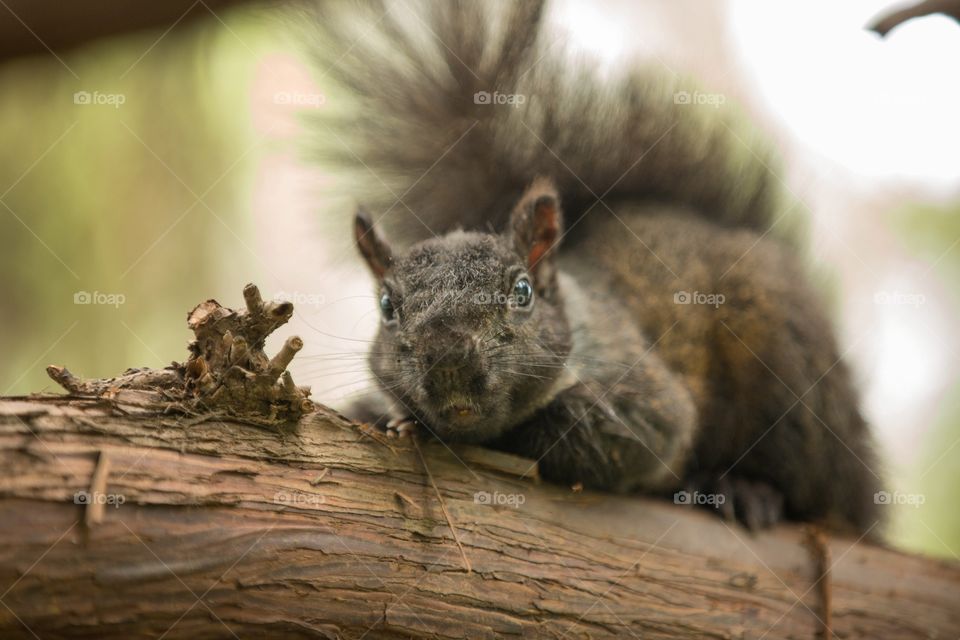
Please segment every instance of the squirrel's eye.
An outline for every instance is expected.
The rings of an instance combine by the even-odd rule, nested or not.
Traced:
[[[381,296],[379,302],[383,320],[388,323],[395,320],[395,309],[391,298],[388,293],[384,292]]]
[[[519,278],[513,287],[513,295],[516,307],[527,307],[532,303],[533,295],[533,289],[531,283],[526,277]]]

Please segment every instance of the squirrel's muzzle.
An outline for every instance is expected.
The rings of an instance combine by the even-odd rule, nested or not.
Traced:
[[[437,369],[456,370],[470,365],[472,361],[476,359],[477,352],[475,343],[471,336],[461,333],[448,332],[444,335],[439,332],[431,332],[427,340],[422,359],[426,369]]]
[[[440,406],[444,406],[465,395],[480,395],[486,390],[486,376],[476,341],[472,335],[457,331],[448,330],[427,332],[423,337],[421,360],[421,365],[424,372],[424,389],[433,402]]]

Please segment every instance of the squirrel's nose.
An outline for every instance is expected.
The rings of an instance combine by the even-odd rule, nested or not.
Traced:
[[[449,369],[459,369],[469,365],[476,355],[476,346],[472,336],[461,332],[447,331],[433,333],[428,339],[431,344],[424,354],[423,361],[426,368]]]

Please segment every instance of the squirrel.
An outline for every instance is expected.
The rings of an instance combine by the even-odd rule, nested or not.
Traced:
[[[789,518],[867,534],[879,522],[877,456],[823,302],[812,287],[795,237],[773,229],[792,202],[775,174],[772,148],[731,108],[688,104],[696,86],[642,66],[608,79],[563,57],[545,37],[545,2],[425,2],[412,6],[374,1],[359,4],[319,3],[312,28],[320,32],[317,54],[323,68],[350,92],[349,111],[317,120],[317,149],[329,166],[343,167],[364,204],[354,215],[355,242],[374,279],[382,322],[369,352],[369,365],[396,427],[415,423],[442,441],[478,443],[534,459],[546,480],[607,491],[664,494],[699,503],[690,490],[715,497],[707,505],[755,530]]]

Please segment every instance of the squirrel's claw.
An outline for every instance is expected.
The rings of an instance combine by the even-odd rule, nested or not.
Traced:
[[[727,477],[717,481],[702,483],[694,483],[694,489],[713,495],[713,499],[708,501],[703,505],[713,508],[727,521],[740,523],[752,532],[772,527],[783,519],[783,495],[777,490],[766,483],[747,480],[739,477]]]
[[[732,505],[736,520],[740,522],[751,531],[757,531],[771,527],[783,518],[783,497],[781,493],[766,483],[750,481],[740,478],[734,478],[726,482],[722,488]]]
[[[386,426],[386,432],[388,437],[411,437],[417,433],[417,423],[415,418],[408,416],[391,419]]]

